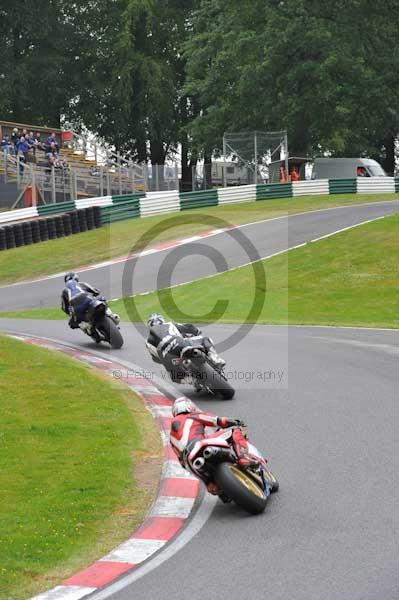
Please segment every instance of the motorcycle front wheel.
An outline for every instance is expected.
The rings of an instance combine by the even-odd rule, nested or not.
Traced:
[[[252,478],[236,465],[231,463],[224,462],[217,465],[214,477],[216,482],[223,492],[237,504],[251,514],[258,514],[264,511],[268,497]]]
[[[197,380],[201,386],[209,388],[214,394],[219,394],[225,399],[230,399],[235,395],[235,390],[223,376],[208,363],[206,361],[202,366],[201,372],[197,375]]]
[[[105,316],[99,320],[96,325],[97,329],[102,333],[112,348],[116,349],[120,349],[123,345],[124,341],[122,336],[118,328],[112,320],[109,317]]]

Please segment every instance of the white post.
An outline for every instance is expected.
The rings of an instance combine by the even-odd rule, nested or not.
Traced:
[[[35,172],[33,168],[32,169],[32,206],[36,207],[37,205],[37,196],[36,189]]]
[[[258,166],[257,159],[258,155],[257,138],[257,133],[255,130],[254,135],[254,148],[255,164],[254,179],[254,183],[257,184],[258,182]]]
[[[287,131],[284,136],[285,156],[285,166],[287,181],[289,181],[289,164],[288,145],[288,140]]]
[[[104,177],[103,171],[103,167],[101,167],[100,170],[100,196],[103,196],[104,194],[104,186],[103,175]]]
[[[223,136],[223,187],[227,187],[227,181],[226,162],[226,144],[225,133]]]
[[[55,169],[53,165],[52,167],[51,179],[52,189],[52,202],[55,203],[56,203],[56,190],[55,173]]]

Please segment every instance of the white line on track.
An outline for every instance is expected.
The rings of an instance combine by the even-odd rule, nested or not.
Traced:
[[[375,202],[356,203],[352,205],[338,206],[318,209],[311,211],[305,211],[291,214],[287,214],[271,218],[233,226],[230,228],[213,230],[205,234],[197,236],[202,240],[235,229],[240,229],[263,223],[268,223],[283,219],[289,219],[300,216],[335,210],[348,209],[356,207],[380,205],[383,204],[391,204],[397,202],[397,200],[382,200]],[[95,270],[121,263],[126,262],[135,258],[157,253],[165,252],[172,248],[173,241],[171,240],[171,246],[163,248],[152,248],[140,251],[137,256],[126,256],[112,259],[91,265],[75,268],[75,271],[80,272]],[[14,287],[36,283],[58,278],[64,276],[64,272],[60,272],[36,279],[17,282],[0,286],[0,289]],[[187,244],[192,242],[194,238],[186,238],[174,241],[176,246]],[[291,248],[286,250],[287,251],[295,248]],[[263,260],[269,257],[265,257]],[[328,235],[333,235],[334,233]]]
[[[136,297],[148,295],[152,293],[161,291],[167,289],[172,289],[215,277],[224,273],[233,271],[264,261],[300,248],[312,243],[334,236],[345,231],[347,231],[365,224],[380,220],[393,215],[385,215],[374,218],[376,219],[370,219],[329,233],[325,235],[311,240],[265,256],[261,257],[258,259],[227,269],[227,270],[211,274],[207,276],[172,285],[166,288],[155,289],[137,294],[130,297]],[[112,301],[122,300],[121,298],[117,298]]]

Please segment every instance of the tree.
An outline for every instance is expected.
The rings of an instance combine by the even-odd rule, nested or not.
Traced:
[[[225,3],[221,0],[203,0],[193,19],[193,35],[186,48],[188,77],[187,91],[198,99],[202,113],[191,121],[193,136],[199,145],[206,144],[218,150],[225,129],[287,129],[291,154],[317,154],[327,150],[336,155],[380,155],[388,152],[392,163],[393,140],[398,130],[398,119],[392,99],[397,96],[398,30],[392,17],[397,13],[398,0],[387,1],[377,12],[371,0],[338,0],[333,3],[322,4],[317,0],[259,0]]]
[[[181,92],[181,88],[185,78],[184,60],[180,51],[189,28],[189,18],[194,2],[190,0],[182,3],[178,0],[118,0],[113,3],[114,15],[110,18],[108,7],[103,7],[108,16],[103,19],[103,33],[95,53],[89,49],[82,59],[89,85],[82,91],[71,109],[72,114],[115,145],[121,151],[129,153],[139,161],[146,161],[149,155],[153,164],[164,164],[166,156],[174,152],[183,135],[182,124],[191,110]]]
[[[65,51],[66,41],[71,33],[67,24],[63,21],[61,0],[15,0],[0,8],[0,30],[2,43],[0,47],[0,112],[4,119],[54,126],[60,125],[60,117],[68,103],[71,90],[68,74],[70,67],[68,57]]]

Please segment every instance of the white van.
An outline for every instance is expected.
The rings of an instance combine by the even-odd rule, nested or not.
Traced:
[[[384,170],[378,162],[372,159],[360,158],[315,158],[312,174],[312,179],[336,179],[355,178],[359,176],[364,177],[388,177]]]

